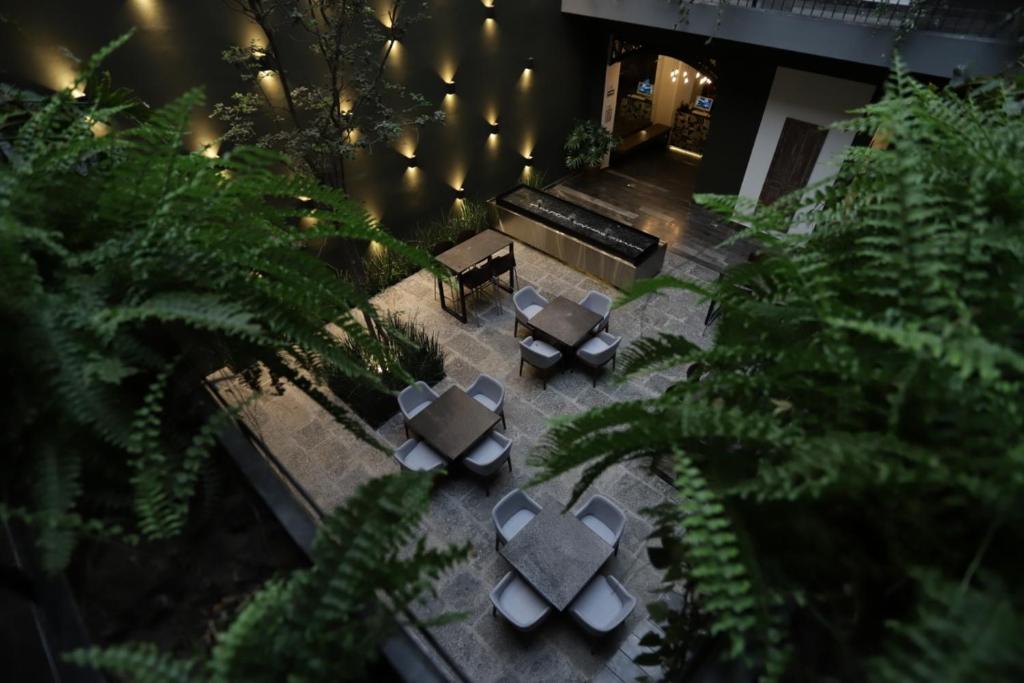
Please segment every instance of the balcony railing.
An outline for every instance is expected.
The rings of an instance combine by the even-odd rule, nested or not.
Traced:
[[[683,4],[719,5],[776,11],[867,26],[874,26],[907,31],[920,30],[983,37],[1001,37],[1009,33],[1020,20],[1020,13],[1012,8],[1015,3],[990,3],[968,1],[915,3],[909,0],[683,0]]]

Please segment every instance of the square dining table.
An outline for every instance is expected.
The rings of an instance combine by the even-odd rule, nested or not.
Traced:
[[[613,548],[570,512],[563,513],[559,506],[544,508],[519,531],[499,552],[527,582],[558,611],[564,611],[595,575],[612,554]]]
[[[459,387],[450,387],[436,400],[413,417],[408,424],[410,430],[422,438],[437,452],[449,461],[456,460],[466,453],[495,427],[500,419],[498,414],[488,409],[470,396]]]
[[[593,328],[602,321],[602,316],[564,297],[559,296],[550,301],[542,310],[530,319],[529,326],[562,346],[574,349],[592,335]]]

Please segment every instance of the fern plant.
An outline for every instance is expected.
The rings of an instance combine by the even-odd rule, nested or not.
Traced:
[[[633,459],[674,464],[679,503],[656,511],[651,560],[666,570],[666,591],[692,590],[700,609],[653,608],[667,635],[646,640],[671,677],[693,675],[694,650],[772,680],[1018,680],[1024,671],[1020,642],[1024,597],[1018,589],[1024,528],[1024,339],[1024,131],[1022,82],[1000,80],[940,91],[919,84],[897,65],[883,98],[840,127],[869,135],[881,132],[889,144],[849,150],[834,180],[762,206],[732,197],[703,196],[700,201],[752,227],[740,234],[765,245],[760,258],[732,269],[708,287],[664,277],[638,284],[626,301],[675,287],[697,292],[723,306],[713,348],[703,351],[682,337],[665,334],[635,343],[623,357],[627,374],[688,365],[688,376],[656,398],[604,407],[555,424],[539,462],[547,478],[582,466],[576,497],[609,465]],[[788,232],[793,222],[815,226],[809,235]]]
[[[113,87],[98,66],[128,35],[90,58],[74,85],[47,98],[5,87],[0,94],[0,154],[0,321],[3,325],[4,384],[10,398],[3,412],[0,512],[34,522],[47,567],[58,570],[68,559],[77,533],[111,532],[126,538],[159,538],[178,532],[186,519],[198,472],[220,425],[190,410],[207,374],[226,365],[240,371],[258,364],[268,368],[274,387],[286,379],[301,387],[348,428],[367,439],[358,422],[319,389],[328,373],[342,373],[352,381],[381,386],[378,376],[324,326],[333,322],[365,353],[382,354],[381,344],[352,313],[357,309],[375,321],[376,314],[359,289],[334,275],[306,246],[328,237],[375,242],[417,265],[431,267],[430,256],[391,237],[338,191],[287,170],[285,158],[267,150],[239,147],[220,158],[185,152],[190,112],[204,100],[201,91],[191,91],[162,109],[149,110]],[[106,502],[129,499],[134,516],[110,513]],[[76,100],[70,92],[88,82],[89,99]],[[96,137],[95,124],[109,125],[109,135]],[[313,228],[301,220],[316,213]]]
[[[250,598],[204,660],[181,660],[158,652],[152,644],[123,645],[74,651],[66,657],[72,662],[114,673],[135,683],[213,683],[299,681],[303,683],[371,680],[370,669],[378,655],[378,646],[406,617],[408,607],[429,593],[435,579],[468,553],[468,547],[428,548],[417,527],[428,505],[433,478],[410,472],[373,479],[324,521],[313,547],[313,567],[295,572],[286,579],[271,581]]]
[[[567,137],[564,146],[564,150],[566,154],[565,163],[569,169],[575,170],[599,168],[603,162],[606,155],[612,151],[619,142],[618,138],[600,124],[587,120],[577,122]]]

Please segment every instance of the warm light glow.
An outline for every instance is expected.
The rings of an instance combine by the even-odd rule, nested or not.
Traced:
[[[697,159],[702,159],[702,154],[698,153],[688,150],[683,149],[674,145],[669,145],[669,149],[674,152],[688,156]]]
[[[164,11],[161,0],[131,0],[130,3],[131,10],[135,23],[145,28],[154,28],[163,26],[165,24]]]
[[[386,48],[388,51],[387,61],[390,67],[395,68],[401,68],[403,61],[403,51],[401,42],[392,38],[386,42]]]
[[[84,119],[86,123],[90,126],[90,129],[94,136],[98,138],[103,137],[111,131],[110,126],[105,123],[96,120],[89,116],[85,116]]]
[[[283,106],[285,100],[284,95],[283,86],[277,74],[274,70],[264,70],[257,73],[257,78],[258,82],[269,100],[276,106]]]
[[[205,113],[200,111],[195,111],[192,115],[190,121],[190,134],[192,150],[210,158],[216,158],[219,154],[219,134]]]
[[[381,254],[386,251],[386,247],[381,243],[374,240],[369,241],[369,252],[376,254]]]
[[[527,67],[522,72],[520,76],[518,86],[523,90],[530,88],[533,78],[533,70]]]
[[[303,196],[299,195],[301,196],[297,196],[297,199],[302,202],[309,202],[312,198],[308,196]]]
[[[59,91],[70,88],[74,97],[79,98],[85,95],[85,83],[76,85],[77,75],[77,67],[71,59],[67,56],[56,46],[37,39],[32,45],[32,56],[35,63],[35,73],[39,74],[39,81],[54,91]]]
[[[318,218],[312,215],[307,216],[303,216],[299,221],[300,228],[306,230],[314,228],[318,223]]]

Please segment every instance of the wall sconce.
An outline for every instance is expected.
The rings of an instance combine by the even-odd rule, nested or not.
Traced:
[[[461,186],[455,190],[455,197],[458,199],[464,199],[466,195],[465,187]]]
[[[494,4],[485,6],[485,18],[489,20],[494,20],[496,17],[496,9]]]
[[[524,157],[524,166],[528,168],[532,167],[534,159],[533,155],[528,155]]]
[[[525,70],[532,70],[535,65],[535,61],[533,56],[527,58],[525,66]]]
[[[500,124],[496,121],[491,123],[490,124],[490,135],[498,135],[500,131]]]
[[[456,91],[456,85],[454,80],[445,82],[445,95],[454,95]]]
[[[407,167],[410,169],[414,169],[418,167],[418,162],[417,158],[415,154],[411,156],[407,157]]]

